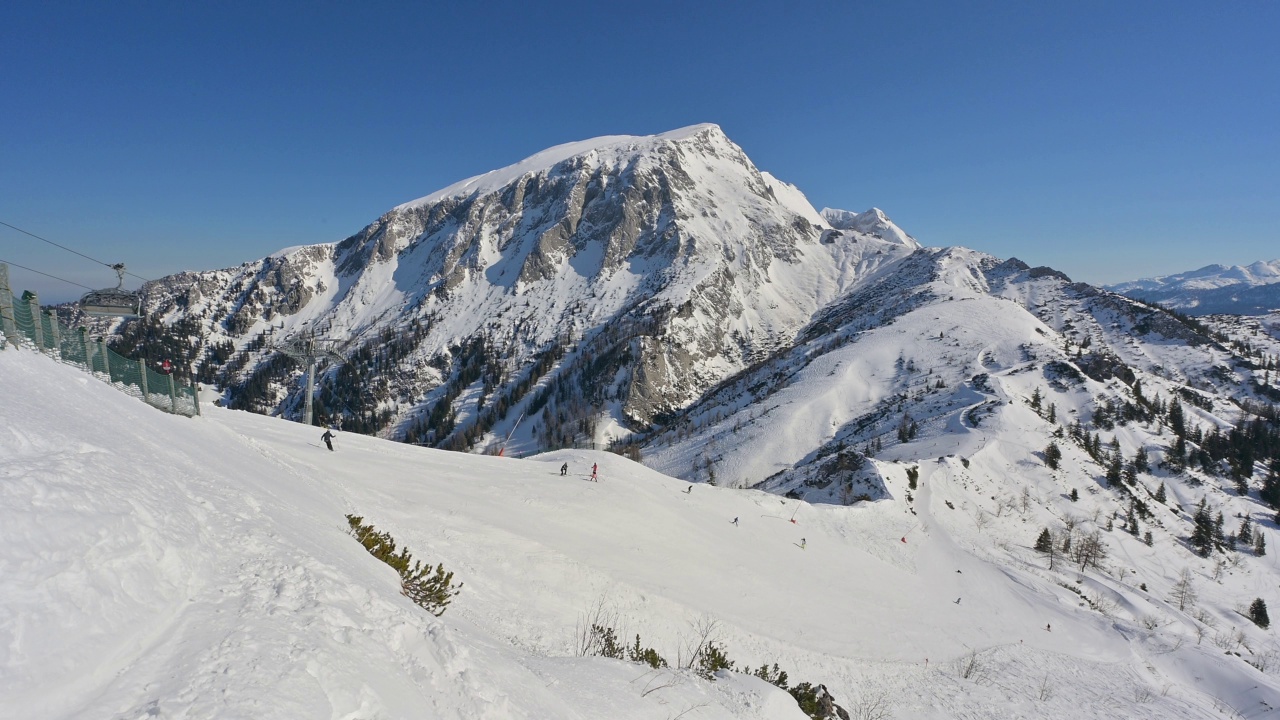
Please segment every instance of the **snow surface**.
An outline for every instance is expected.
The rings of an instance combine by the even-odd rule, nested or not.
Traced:
[[[155,411],[68,367],[25,351],[0,351],[0,654],[0,718],[676,718],[803,719],[791,697],[755,678],[725,672],[716,681],[573,653],[576,629],[597,607],[627,642],[637,634],[671,661],[685,653],[696,628],[714,621],[727,655],[748,667],[776,663],[796,682],[823,683],[852,711],[884,698],[896,718],[1143,718],[1270,717],[1280,705],[1280,680],[1192,632],[1196,623],[1165,601],[1163,589],[1177,569],[1160,567],[1162,555],[1136,542],[1122,550],[1153,593],[1093,572],[1068,574],[1069,584],[1110,599],[1118,611],[1095,613],[1027,550],[1042,517],[1008,515],[984,529],[973,523],[991,478],[1016,474],[1028,450],[1006,440],[974,453],[971,468],[954,459],[920,464],[920,489],[908,507],[903,466],[882,460],[892,499],[849,507],[800,503],[766,493],[688,484],[603,452],[560,451],[525,460],[448,453],[342,433],[332,454],[320,448],[317,429],[252,414],[207,407],[202,418],[184,419]],[[443,563],[465,586],[446,614],[437,620],[400,595],[395,575],[345,534],[346,513],[359,514],[426,561]],[[1263,595],[1276,586],[1273,555],[1233,570],[1229,591],[1201,578],[1201,606],[1226,619],[1241,583]],[[1014,406],[1001,438],[1040,421],[1029,410]],[[1242,627],[1259,655],[1272,636]],[[592,463],[601,466],[601,483],[586,481]],[[977,673],[960,672],[966,656],[975,657]],[[1034,495],[1059,491],[1042,479]],[[1136,620],[1156,617],[1154,630]]]
[[[688,139],[708,130],[719,131],[719,126],[711,123],[702,123],[654,135],[644,136],[605,136],[561,144],[539,152],[515,164],[460,181],[416,200],[398,206],[393,210],[405,210],[434,203],[447,198],[470,195],[483,195],[500,190],[525,175],[547,170],[564,161],[577,156],[600,153],[614,156],[635,155],[650,151],[655,145]]]

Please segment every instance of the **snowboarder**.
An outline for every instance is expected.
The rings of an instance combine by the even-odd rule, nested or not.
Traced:
[[[691,494],[692,486],[693,485],[689,485],[684,492],[686,494]]]
[[[806,548],[807,542],[806,538],[802,538],[800,546],[802,550]]]
[[[560,476],[566,476],[568,471],[568,465],[566,461],[560,468]]]
[[[591,478],[590,479],[594,482],[598,482],[598,464],[593,463],[592,470]]]
[[[732,522],[735,526],[738,526],[739,521],[739,517],[735,517]]]
[[[330,430],[326,429],[324,433],[321,438],[322,440],[330,451],[334,450],[332,443],[333,435]]]
[[[1046,626],[1046,631],[1052,632],[1051,631],[1051,624],[1047,623]]]

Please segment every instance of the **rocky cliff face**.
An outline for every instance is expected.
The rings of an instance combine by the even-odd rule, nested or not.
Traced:
[[[513,166],[473,178],[392,210],[342,243],[292,249],[238,268],[170,277],[150,288],[148,307],[172,321],[198,316],[206,327],[210,345],[224,348],[203,375],[228,387],[228,401],[263,411],[292,412],[299,404],[297,370],[271,353],[272,342],[299,332],[319,332],[343,342],[358,368],[329,369],[325,386],[352,385],[320,393],[325,412],[367,430],[439,443],[466,433],[469,446],[512,424],[525,403],[538,402],[538,416],[520,437],[532,447],[601,438],[600,427],[641,428],[688,405],[713,384],[790,343],[817,310],[846,292],[879,266],[910,254],[918,245],[878,211],[848,214],[841,228],[832,227],[795,189],[762,172],[715,125],[700,125],[650,137],[610,137],[552,148]]]

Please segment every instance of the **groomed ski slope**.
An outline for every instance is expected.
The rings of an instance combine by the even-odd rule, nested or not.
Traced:
[[[883,696],[897,718],[1205,718],[1228,706],[1250,718],[1279,703],[1276,681],[1208,643],[1178,642],[1093,613],[1037,573],[992,563],[981,549],[983,539],[955,523],[937,522],[945,467],[924,467],[913,516],[896,500],[850,507],[800,505],[765,493],[689,485],[609,454],[566,450],[526,460],[447,453],[340,433],[333,454],[320,447],[318,429],[214,407],[194,421],[158,413],[73,369],[23,350],[0,354],[0,718],[341,718],[749,718],[799,720],[804,717],[788,695],[752,677],[727,673],[715,683],[614,660],[573,657],[576,626],[599,607],[628,643],[636,634],[674,663],[700,628],[714,621],[727,656],[748,667],[777,663],[796,682],[823,683],[851,710]],[[443,563],[465,587],[440,620],[401,597],[395,575],[346,535],[346,513],[360,514],[424,560]],[[962,678],[956,661],[976,649],[981,671]],[[591,463],[600,463],[601,483],[588,482]]]

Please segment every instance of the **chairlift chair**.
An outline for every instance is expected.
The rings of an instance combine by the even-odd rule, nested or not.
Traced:
[[[95,290],[85,294],[80,300],[81,309],[86,315],[125,317],[137,317],[139,313],[140,298],[137,292],[122,289],[126,265],[118,263],[109,267],[117,272],[119,280],[118,285],[114,288]]]

